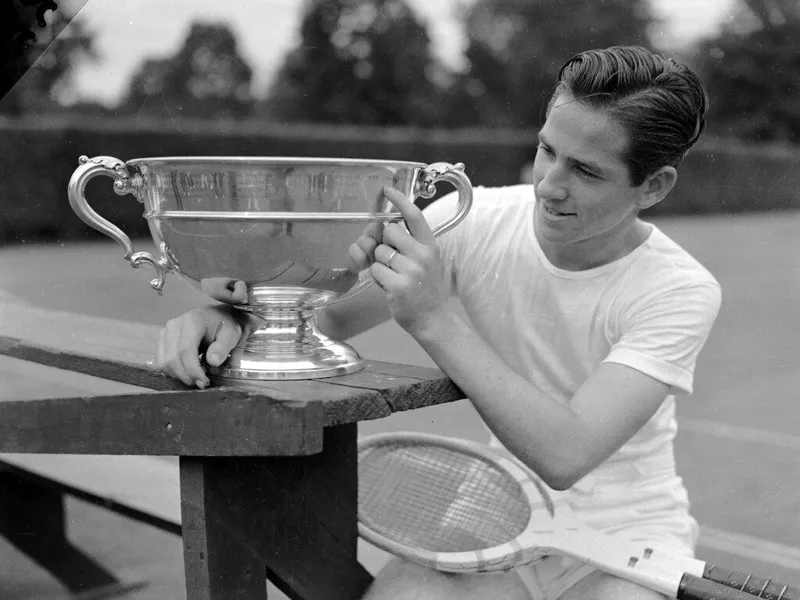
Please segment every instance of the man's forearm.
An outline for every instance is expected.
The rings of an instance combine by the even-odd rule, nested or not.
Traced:
[[[505,364],[487,344],[452,311],[447,309],[435,325],[413,336],[438,365],[466,394],[490,429],[506,447],[554,488],[565,488],[570,486],[596,465],[596,453],[590,440],[590,432],[579,416],[568,407],[548,397]]]
[[[385,294],[377,285],[372,284],[362,292],[347,300],[329,305],[318,314],[318,326],[323,333],[337,340],[346,340],[366,331],[391,319],[391,314],[386,303]]]

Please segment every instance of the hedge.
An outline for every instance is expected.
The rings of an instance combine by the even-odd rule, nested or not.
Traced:
[[[31,120],[0,120],[0,239],[7,242],[46,238],[66,240],[99,236],[79,220],[70,209],[65,190],[80,155],[110,155],[125,160],[144,156],[209,155],[316,156],[393,159],[426,162],[464,162],[473,184],[489,186],[515,184],[535,142],[535,131],[462,130],[455,131],[396,128],[364,128],[298,124],[194,122],[144,122],[135,120],[54,117]],[[800,209],[800,149],[790,147],[750,146],[728,140],[710,139],[695,147],[681,166],[679,183],[667,200],[647,212],[657,216],[761,211]],[[131,196],[121,197],[112,192],[109,179],[97,178],[88,185],[87,196],[92,207],[134,237],[148,235],[140,204]]]

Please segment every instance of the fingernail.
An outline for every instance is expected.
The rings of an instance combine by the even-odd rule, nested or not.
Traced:
[[[207,359],[210,365],[214,366],[218,366],[221,364],[222,360],[220,356],[218,354],[214,353],[209,353]]]
[[[206,382],[200,379],[196,379],[194,383],[200,389],[204,389],[206,386]]]

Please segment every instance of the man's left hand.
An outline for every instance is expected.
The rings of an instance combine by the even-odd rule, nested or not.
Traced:
[[[436,240],[421,210],[401,192],[391,187],[384,187],[384,195],[404,217],[407,229],[398,223],[389,224],[384,228],[382,243],[378,244],[374,251],[375,262],[370,267],[372,275],[379,286],[385,290],[392,315],[399,325],[413,336],[425,332],[428,328],[435,327],[447,310],[448,290],[443,279],[444,270]]]

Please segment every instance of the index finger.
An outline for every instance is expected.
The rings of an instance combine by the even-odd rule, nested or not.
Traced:
[[[407,227],[412,236],[418,241],[427,245],[431,245],[435,243],[434,235],[421,210],[400,191],[390,186],[384,186],[384,194],[387,198],[403,216]]]

